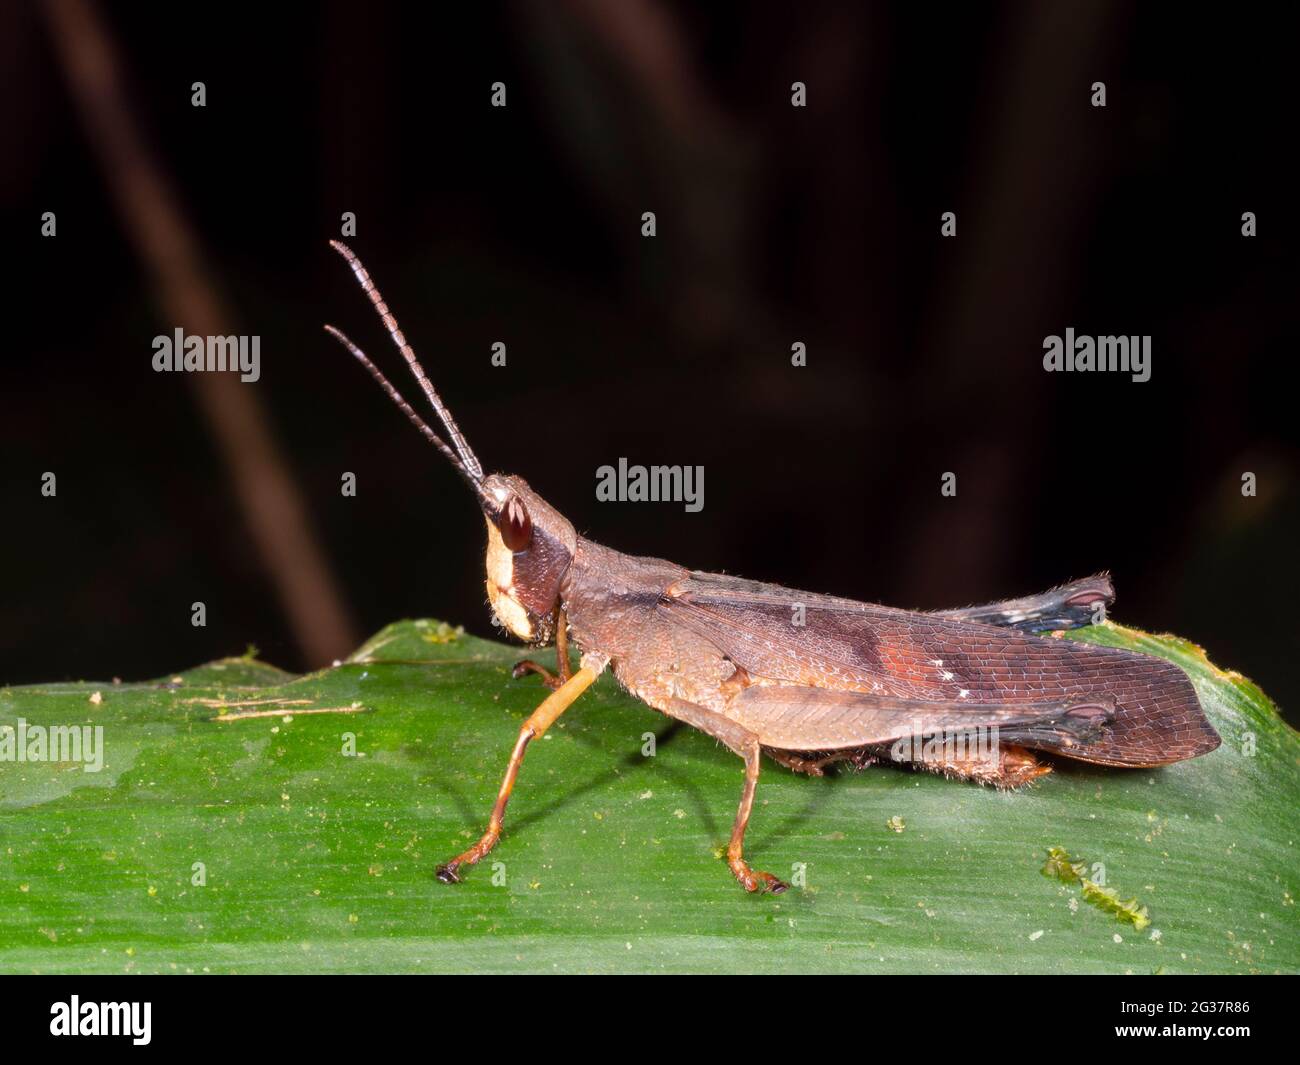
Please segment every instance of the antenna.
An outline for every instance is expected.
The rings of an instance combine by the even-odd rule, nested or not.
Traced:
[[[441,400],[370,275],[356,254],[342,241],[330,240],[330,245],[348,262],[362,288],[366,292],[394,342],[403,356],[426,397],[444,425],[461,460],[457,465],[476,483],[483,478],[482,466],[465,439],[450,412]],[[441,444],[441,440],[424,424],[360,350],[336,330],[326,327],[356,355],[427,436]]]

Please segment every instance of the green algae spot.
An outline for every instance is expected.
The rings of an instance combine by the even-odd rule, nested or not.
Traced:
[[[1094,906],[1115,916],[1117,920],[1131,924],[1138,932],[1143,930],[1151,924],[1147,906],[1139,906],[1137,899],[1121,900],[1115,889],[1099,885],[1085,875],[1086,863],[1072,861],[1068,852],[1062,847],[1051,847],[1048,852],[1048,858],[1041,870],[1043,875],[1070,885],[1081,885],[1084,900]]]

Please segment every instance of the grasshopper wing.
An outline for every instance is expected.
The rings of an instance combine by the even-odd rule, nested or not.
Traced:
[[[1157,766],[1212,752],[1221,741],[1204,716],[1190,681],[1177,666],[1158,658],[1120,650],[1031,635],[1012,628],[900,610],[719,575],[694,573],[666,588],[656,607],[661,614],[708,640],[751,677],[778,684],[974,708],[972,718],[991,708],[1028,704],[1069,706],[1079,702],[1115,706],[1107,725],[1061,753],[1080,760],[1116,766]]]
[[[1116,597],[1108,574],[1102,573],[1089,578],[1060,586],[1044,593],[978,606],[933,612],[949,619],[992,624],[1019,629],[1026,632],[1037,633],[1071,629],[1095,623],[1104,618],[1106,610]]]
[[[756,735],[764,746],[781,750],[830,751],[881,745],[934,733],[970,733],[973,743],[975,730],[996,730],[1001,739],[1016,745],[1067,754],[1102,734],[1116,711],[1112,699],[1073,699],[1056,702],[982,703],[898,699],[894,697],[790,685],[755,685],[738,692],[728,704],[728,716]]]

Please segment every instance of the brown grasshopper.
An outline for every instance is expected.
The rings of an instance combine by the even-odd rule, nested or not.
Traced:
[[[763,753],[790,769],[819,776],[827,765],[842,760],[859,767],[887,758],[1000,787],[1017,787],[1050,770],[1030,752],[1037,751],[1108,766],[1156,767],[1204,754],[1220,746],[1187,676],[1175,665],[1156,657],[1042,636],[1097,621],[1114,595],[1104,574],[1035,596],[958,610],[912,612],[689,569],[668,561],[627,555],[585,539],[519,477],[485,472],[432,385],[362,263],[346,245],[332,240],[368,295],[448,435],[446,441],[427,425],[359,348],[333,326],[324,327],[356,357],[425,437],[445,456],[477,497],[487,524],[487,594],[495,616],[514,636],[535,646],[557,645],[558,675],[526,659],[515,667],[515,677],[536,671],[552,691],[521,727],[485,832],[476,844],[438,868],[438,878],[450,884],[494,847],[527,748],[610,666],[623,687],[648,705],[715,738],[744,760],[744,782],[727,853],[730,869],[747,891],[783,892],[787,886],[773,874],[752,870],[742,853]],[[580,650],[580,669],[571,671],[569,642]]]

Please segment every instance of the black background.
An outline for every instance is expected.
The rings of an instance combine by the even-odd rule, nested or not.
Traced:
[[[151,1048],[159,1055],[193,1046],[197,1035],[211,1051],[245,1054],[252,1039],[279,1052],[328,1054],[373,1052],[376,1039],[421,1030],[413,1019],[430,1015],[430,1002],[464,987],[464,973],[447,976],[244,976],[247,987],[278,1002],[287,1020],[273,1026],[257,1015],[214,1016],[210,984],[157,975],[33,977],[0,976],[0,986],[6,994],[9,1046],[43,1056],[57,1050],[91,1053],[118,1048],[133,1055],[151,1053],[126,1037],[50,1036],[53,1003],[98,1002],[151,1003]],[[974,1012],[1004,1009],[1007,992],[1013,992],[1025,1016],[1016,1019],[1018,1035],[1045,1044],[1060,1036],[1060,995],[1072,995],[1090,1004],[1069,1022],[1079,1041],[1150,1046],[1153,1040],[1185,1053],[1194,1045],[1216,1049],[1282,1037],[1289,1006],[1289,985],[1272,981],[1243,982],[1228,976],[1158,976],[1139,974],[1126,977],[1121,988],[1084,976],[1005,976],[995,980],[973,980],[951,975],[926,975],[924,989],[932,994],[941,981]],[[873,1003],[894,1017],[913,1009],[922,987],[908,978],[869,976]],[[586,992],[601,1007],[587,1026],[593,1037],[614,1039],[620,1030],[614,1020],[624,987],[598,977]],[[1117,1026],[1247,1027],[1250,1034],[1203,1036],[1118,1035]],[[734,1034],[703,1025],[691,1041],[704,1055],[734,1049]],[[824,999],[809,980],[783,983],[783,1001],[812,1010]],[[531,1002],[547,1010],[570,1002],[571,984],[558,994],[543,985],[530,988]],[[1250,1009],[1203,1013],[1204,1003],[1215,1009],[1218,1003],[1245,1004]],[[1163,1013],[1138,1013],[1138,1004],[1165,1006]],[[1169,1003],[1183,1004],[1183,1012],[1170,1013]],[[333,1023],[311,1023],[322,1016]]]
[[[462,485],[320,326],[328,320],[348,331],[407,393],[415,393],[363,295],[325,242],[353,210],[360,253],[486,466],[522,475],[590,537],[629,552],[897,606],[936,608],[1023,594],[1106,568],[1116,577],[1118,621],[1187,636],[1294,710],[1299,497],[1294,430],[1295,289],[1294,34],[1265,8],[1200,13],[1175,5],[549,5],[114,5],[101,13],[120,54],[132,115],[172,184],[238,332],[262,337],[261,397],[359,639],[399,616],[438,616],[491,635],[483,591],[482,519]],[[130,238],[39,8],[5,4],[3,231],[11,269],[3,372],[0,681],[156,676],[255,645],[286,668],[313,667],[278,598],[186,376],[153,373],[151,338],[173,330]],[[1042,338],[1070,326],[1081,333],[1153,335],[1152,380],[1044,373]],[[618,461],[705,466],[705,508],[595,501],[595,470]],[[940,214],[957,211],[958,238],[940,238]],[[790,107],[793,80],[808,83],[808,108]],[[491,82],[507,83],[508,107],[489,107]],[[340,496],[342,471],[358,474],[358,498]],[[658,236],[639,236],[643,210],[657,212]],[[792,342],[808,344],[808,367],[790,367]],[[45,210],[58,213],[58,237],[39,236]],[[490,344],[508,344],[508,367],[490,366]],[[939,495],[942,472],[958,474],[957,498]],[[192,601],[207,603],[207,628],[190,626]],[[45,470],[59,475],[55,500],[38,491]],[[1242,472],[1258,474],[1258,496],[1240,496]],[[207,107],[190,106],[193,81],[206,82]],[[1240,235],[1245,210],[1257,213],[1259,236]],[[1107,107],[1089,106],[1096,80],[1107,83]]]

